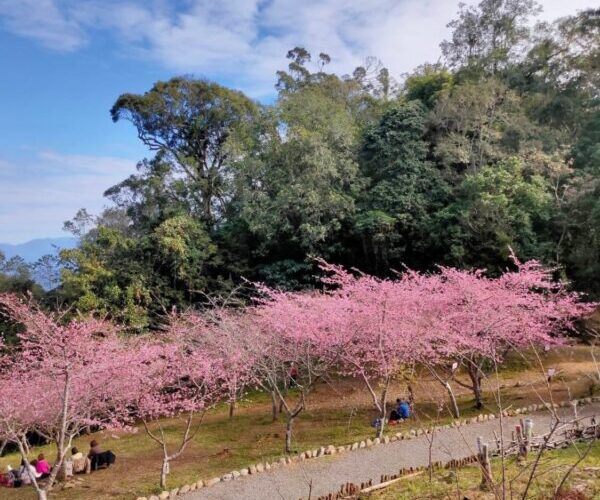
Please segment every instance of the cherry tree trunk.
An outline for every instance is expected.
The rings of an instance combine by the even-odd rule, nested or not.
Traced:
[[[237,399],[233,398],[230,400],[229,407],[229,419],[231,419],[233,418],[236,404],[236,400]]]
[[[414,392],[411,384],[408,384],[407,388],[408,392],[408,402],[411,409],[411,410],[414,409],[414,405],[415,401]]]
[[[449,382],[445,381],[444,385],[448,393],[452,409],[452,411],[454,418],[459,418],[460,416],[460,412],[455,395],[453,391],[452,387]]]
[[[387,397],[389,386],[391,379],[388,377],[386,380],[384,388],[382,393],[379,406],[380,410],[380,424],[377,430],[377,437],[381,439],[383,436],[385,425],[387,410]]]
[[[32,478],[31,476],[32,485],[36,492],[38,500],[47,500],[47,491],[39,485],[37,480],[34,475]],[[30,466],[29,462],[27,458],[28,452],[26,453],[24,445],[25,439],[19,439],[17,444],[22,458],[28,469]]]
[[[167,477],[170,471],[169,459],[168,457],[164,457],[161,469],[160,486],[164,491],[166,488],[167,481]]]
[[[482,376],[480,368],[473,363],[469,365],[468,373],[472,383],[472,388],[475,399],[475,407],[480,410],[483,406],[482,395],[481,381],[482,383]]]
[[[277,400],[277,397],[275,391],[271,391],[272,409],[272,416],[273,422],[277,421],[278,417],[279,411]]]
[[[295,418],[296,417],[290,416],[289,416],[287,420],[286,426],[285,437],[285,453],[291,453],[292,445],[291,447],[292,437],[292,433],[293,425]]]
[[[281,399],[280,397],[279,402],[278,412],[281,413],[284,411],[284,403],[282,397]],[[282,391],[282,393],[284,397],[287,396],[288,391],[287,382],[284,382],[284,387]]]
[[[383,436],[385,425],[386,413],[386,409],[384,405],[380,413],[380,424],[378,429],[377,430],[377,437],[381,439]]]

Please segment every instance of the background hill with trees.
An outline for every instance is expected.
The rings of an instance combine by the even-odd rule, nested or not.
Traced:
[[[138,163],[138,171],[104,193],[112,205],[98,216],[83,209],[65,226],[81,241],[79,247],[61,251],[62,274],[59,286],[49,294],[52,303],[70,305],[82,312],[102,311],[134,330],[144,330],[165,312],[201,302],[205,294],[228,292],[244,278],[293,291],[318,286],[314,256],[383,277],[406,266],[423,272],[441,265],[485,268],[494,275],[510,266],[510,247],[523,260],[534,258],[561,270],[577,289],[597,296],[600,284],[600,9],[591,9],[550,23],[535,23],[539,7],[533,0],[483,1],[476,7],[463,6],[450,24],[452,36],[441,44],[441,61],[425,64],[396,80],[375,57],[349,75],[328,73],[329,54],[314,55],[299,46],[288,52],[289,67],[276,74],[277,99],[271,105],[257,103],[242,93],[205,80],[182,76],[156,84],[144,94],[122,94],[110,110],[113,121],[129,121],[150,153]]]

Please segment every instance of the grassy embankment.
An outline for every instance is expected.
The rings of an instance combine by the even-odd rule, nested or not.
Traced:
[[[543,454],[527,495],[531,499],[583,500],[600,498],[600,442],[594,442],[588,452],[588,443],[579,443],[575,446],[565,449],[549,451]],[[465,467],[455,471],[443,470],[435,470],[431,482],[427,473],[411,479],[402,480],[385,489],[361,496],[361,500],[408,500],[427,499],[431,500],[452,499],[489,500],[500,498],[502,470],[500,459],[494,459],[492,464],[493,476],[498,488],[497,493],[481,491],[478,486],[481,481],[481,471],[476,465]],[[524,465],[518,465],[514,457],[507,458],[505,469],[507,498],[522,498],[536,455],[530,454],[528,462]],[[586,456],[570,474],[562,490],[562,494],[555,496],[556,489],[571,466],[587,452]]]

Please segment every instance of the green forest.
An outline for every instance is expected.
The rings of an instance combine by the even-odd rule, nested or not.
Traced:
[[[483,1],[476,7],[462,7],[449,25],[452,34],[441,44],[439,62],[425,63],[406,75],[391,75],[384,62],[372,56],[348,75],[331,73],[328,66],[335,54],[312,54],[300,46],[288,51],[289,66],[272,77],[278,96],[270,103],[259,103],[239,91],[206,80],[183,76],[157,82],[144,94],[123,93],[109,110],[113,121],[129,121],[149,153],[137,165],[137,173],[106,190],[107,210],[94,216],[82,208],[64,227],[80,239],[80,247],[60,252],[60,272],[51,291],[44,292],[31,281],[32,269],[20,261],[1,261],[0,290],[32,291],[50,306],[103,313],[135,331],[142,331],[167,312],[203,303],[208,295],[228,293],[248,279],[291,290],[318,286],[316,257],[375,275],[389,276],[408,268],[431,272],[439,265],[486,269],[492,275],[510,266],[511,249],[522,259],[537,259],[555,268],[557,274],[594,298],[600,294],[600,9],[591,9],[551,23],[537,22],[538,6],[533,0]],[[35,266],[52,272],[53,264],[46,259]]]

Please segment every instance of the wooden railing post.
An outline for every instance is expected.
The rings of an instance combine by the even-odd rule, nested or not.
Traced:
[[[489,458],[489,448],[488,443],[483,443],[481,437],[478,437],[477,441],[478,453],[478,460],[480,465],[482,476],[480,487],[481,490],[489,491],[493,489],[493,480],[492,475],[491,464]]]

